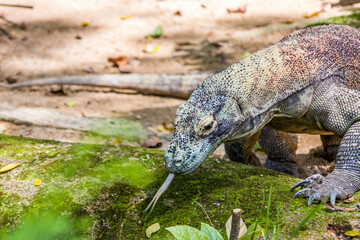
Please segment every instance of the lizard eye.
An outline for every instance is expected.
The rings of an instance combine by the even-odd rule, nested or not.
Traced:
[[[217,123],[215,117],[211,114],[202,119],[198,124],[195,130],[196,133],[200,136],[206,136],[208,135],[216,129],[217,125]]]
[[[208,131],[212,128],[213,124],[213,122],[211,122],[211,123],[205,126],[204,125],[204,130],[207,131]]]

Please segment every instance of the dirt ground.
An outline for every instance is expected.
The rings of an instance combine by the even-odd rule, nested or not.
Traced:
[[[19,82],[33,79],[53,76],[119,73],[119,69],[107,59],[125,56],[130,59],[126,69],[133,73],[183,73],[191,71],[212,70],[222,70],[242,57],[244,53],[253,52],[277,41],[297,29],[317,19],[335,15],[345,7],[334,4],[332,8],[317,14],[324,6],[324,1],[316,0],[301,0],[297,1],[277,0],[270,1],[258,0],[219,1],[213,0],[182,1],[178,0],[109,0],[105,1],[89,0],[65,0],[61,1],[49,0],[22,0],[21,4],[33,6],[33,9],[0,7],[0,81]],[[2,90],[0,102],[14,108],[23,107],[41,107],[76,116],[87,117],[129,117],[141,122],[156,134],[161,135],[156,128],[164,122],[171,123],[175,116],[176,108],[184,101],[179,99],[123,93],[109,89],[66,87],[65,94],[60,94],[55,91],[57,87],[46,87],[16,90]],[[3,120],[0,126],[6,134],[64,141],[80,141],[80,131],[11,123]],[[322,158],[307,155],[310,150],[321,145],[318,136],[300,135],[298,152],[301,168],[300,172],[302,177],[326,170],[328,163]],[[145,36],[160,25],[164,28],[161,38],[151,40],[153,46],[158,45],[158,51],[151,53],[144,52]],[[75,105],[70,107],[65,104],[70,101],[76,101]],[[223,150],[214,153],[219,157],[223,157]],[[167,143],[165,139],[163,149]]]

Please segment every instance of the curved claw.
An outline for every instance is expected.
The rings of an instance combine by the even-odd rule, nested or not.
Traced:
[[[301,187],[302,188],[307,186],[310,182],[310,180],[308,179],[304,179],[306,180],[303,180],[294,185],[291,189],[291,191],[292,191],[298,187]]]
[[[305,189],[301,190],[296,193],[295,193],[293,198],[297,198],[301,196],[307,196],[308,192],[308,189]]]
[[[331,206],[335,207],[333,206],[335,206],[336,199],[339,194],[336,190],[333,190],[330,195],[330,202]]]
[[[314,200],[319,200],[319,194],[317,193],[315,193],[311,195],[308,200],[308,204],[307,204],[309,207]]]

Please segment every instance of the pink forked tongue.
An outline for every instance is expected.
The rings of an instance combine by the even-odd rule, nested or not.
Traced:
[[[144,211],[144,212],[148,212],[150,214],[153,210],[157,202],[162,194],[164,193],[171,183],[175,175],[174,173],[169,173],[169,174],[165,181],[156,194],[152,200]]]

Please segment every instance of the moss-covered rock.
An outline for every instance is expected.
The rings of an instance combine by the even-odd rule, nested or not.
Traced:
[[[197,170],[190,175],[176,176],[172,184],[161,198],[153,213],[149,215],[142,212],[163,182],[167,175],[163,162],[163,151],[122,146],[118,147],[103,145],[74,144],[1,136],[0,162],[1,166],[14,162],[22,162],[19,167],[0,175],[1,190],[0,195],[0,238],[15,239],[146,239],[145,229],[153,223],[160,223],[162,229],[154,234],[152,239],[172,239],[171,234],[163,228],[181,224],[186,224],[199,228],[201,222],[212,223],[225,236],[224,224],[234,208],[241,208],[243,212],[242,216],[246,223],[257,221],[263,228],[266,224],[266,208],[270,189],[272,189],[269,227],[278,226],[283,237],[288,237],[301,221],[314,207],[306,207],[305,199],[293,200],[289,189],[298,179],[272,171],[246,166],[239,163],[209,159]],[[355,227],[359,213],[327,212],[323,208],[302,230],[297,237],[301,239],[317,239],[332,238],[326,233],[329,222],[340,229],[349,226]],[[35,179],[39,179],[43,182],[38,186],[34,186]],[[279,206],[279,215],[276,213]]]

